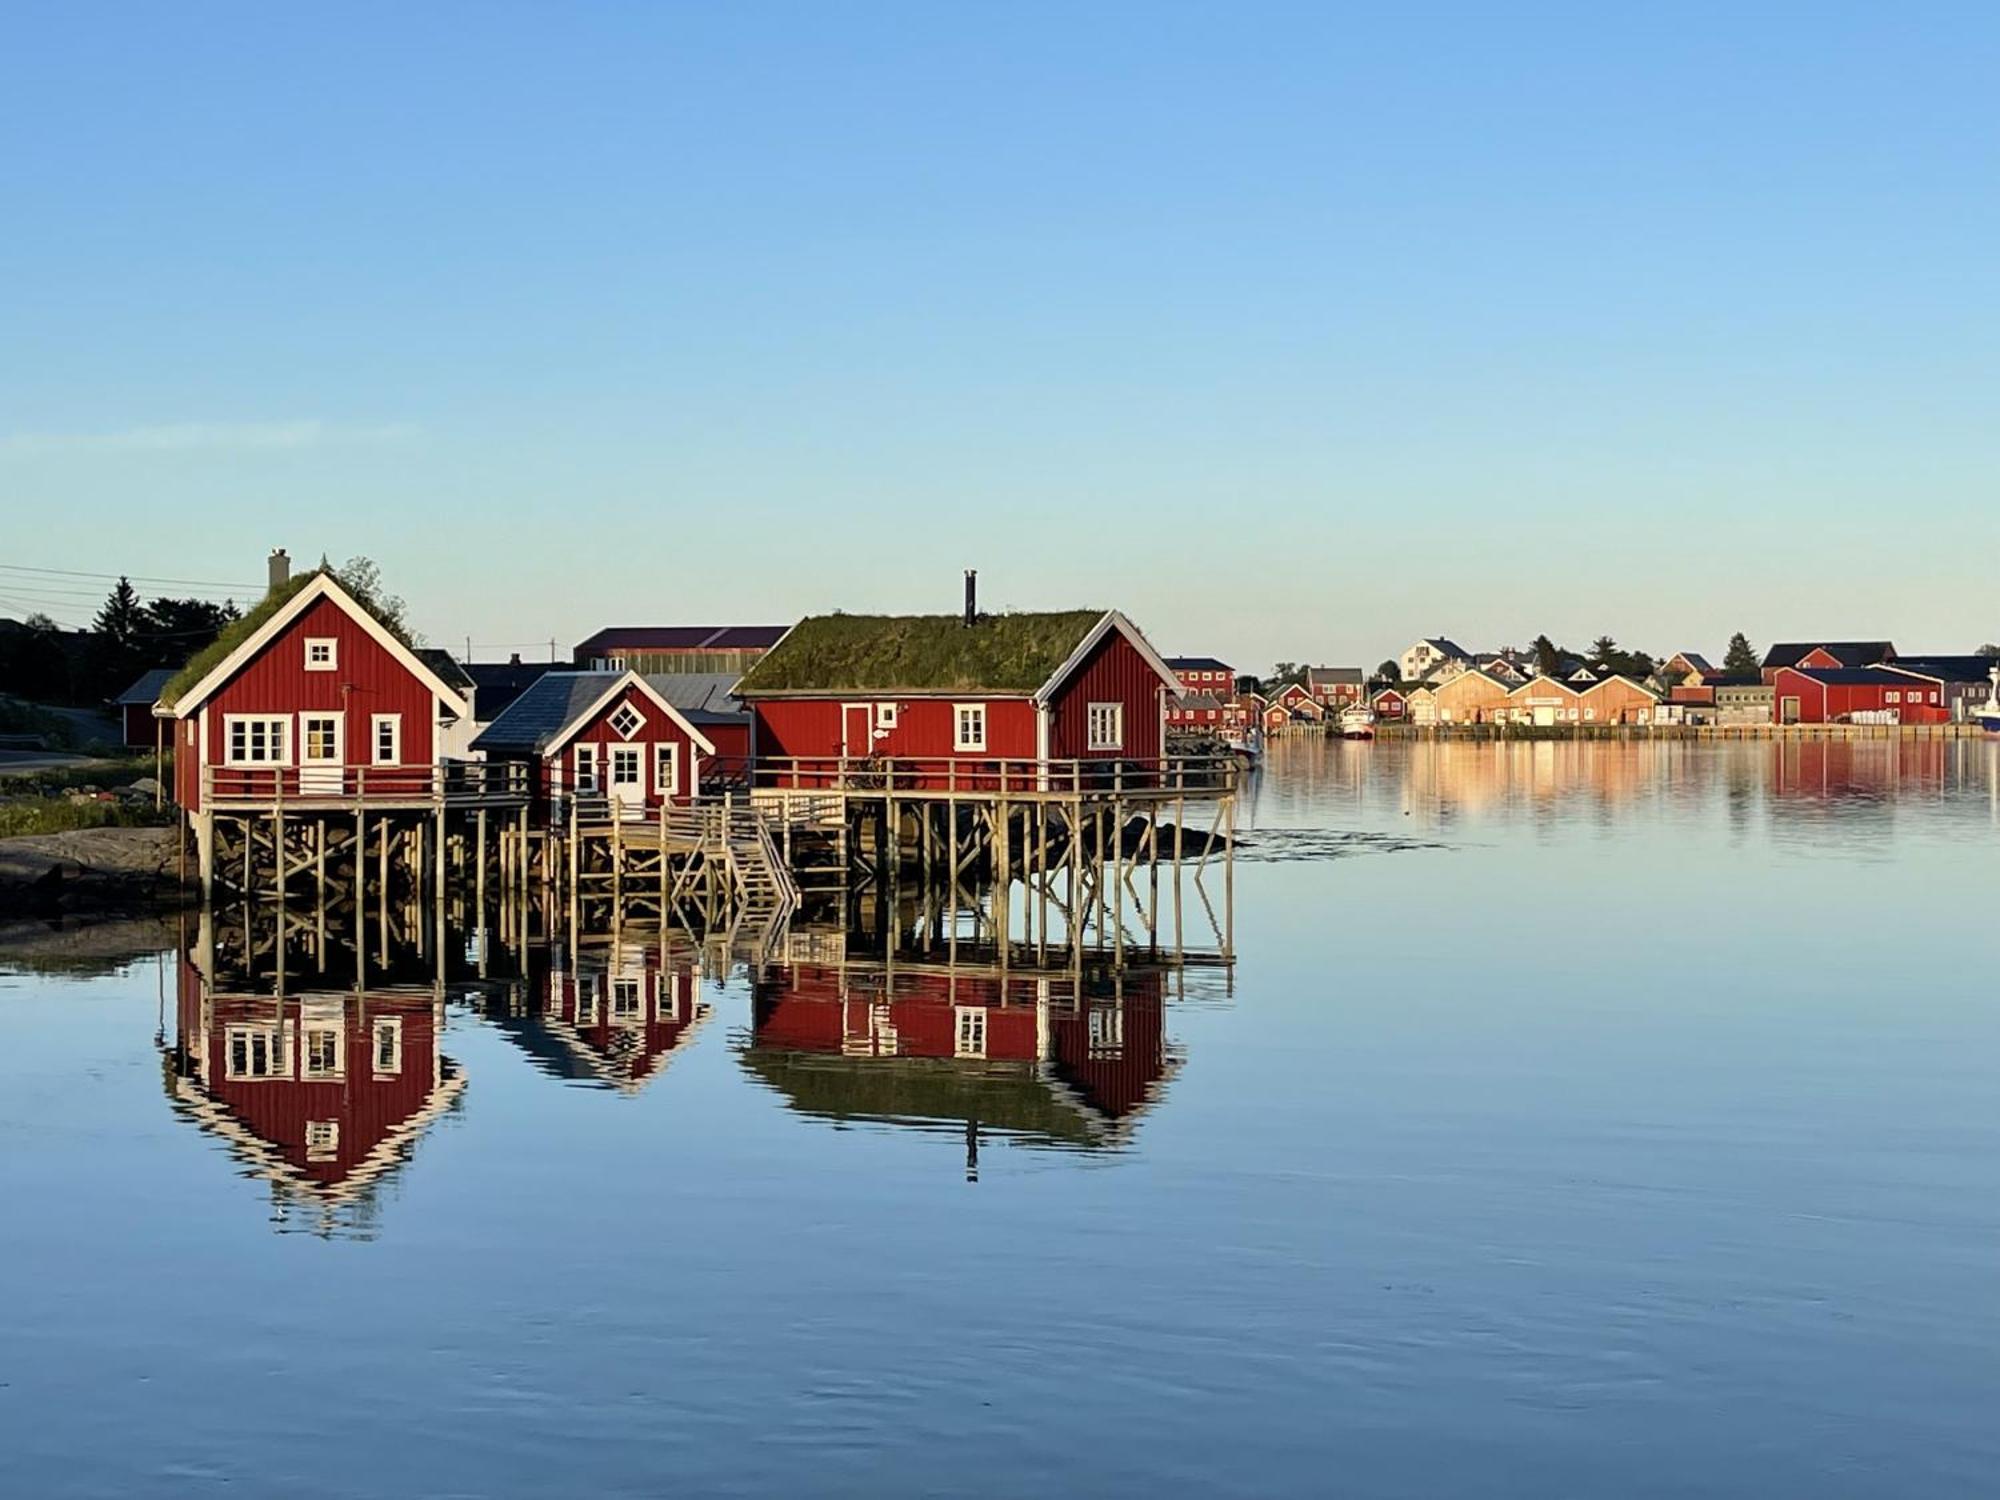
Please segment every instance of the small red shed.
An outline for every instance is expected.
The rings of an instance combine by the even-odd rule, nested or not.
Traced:
[[[1167,703],[1181,691],[1176,677],[1129,619],[1115,610],[968,616],[819,616],[803,620],[743,677],[736,690],[752,714],[757,786],[806,787],[831,785],[859,762],[896,761],[897,785],[916,789],[1033,786],[1037,778],[1095,775],[1094,764],[1139,778],[1161,763]]]
[[[382,795],[426,793],[443,761],[441,728],[471,713],[465,698],[328,572],[320,571],[285,584],[233,625],[162,690],[161,702],[175,720],[175,799],[183,809],[200,812],[206,785],[225,797],[356,797],[367,787]]]
[[[749,731],[746,714],[680,707],[673,699],[673,676],[652,677],[629,671],[546,672],[478,735],[472,747],[494,763],[522,763],[533,767],[530,783],[535,803],[544,808],[564,791],[606,795],[624,815],[638,818],[668,802],[683,802],[700,794],[706,772],[726,742],[738,764],[747,759]]]
[[[127,749],[154,749],[161,729],[155,719],[154,708],[160,692],[175,675],[174,668],[156,668],[143,674],[112,702],[120,717],[121,742]]]

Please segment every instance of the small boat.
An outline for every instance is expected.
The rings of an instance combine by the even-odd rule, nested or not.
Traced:
[[[1254,765],[1260,756],[1262,749],[1262,734],[1253,727],[1241,733],[1227,736],[1224,742],[1228,749],[1248,764]]]
[[[1973,710],[1970,717],[1989,734],[2000,735],[2000,665],[1996,665],[1988,672],[1992,683],[1986,703]]]
[[[1372,740],[1375,735],[1376,715],[1367,706],[1357,705],[1346,709],[1339,716],[1338,725],[1341,738],[1351,740]]]

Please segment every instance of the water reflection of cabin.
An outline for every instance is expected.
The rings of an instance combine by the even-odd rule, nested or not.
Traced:
[[[364,991],[311,989],[289,994],[238,992],[211,987],[193,960],[184,956],[179,969],[176,1042],[167,1059],[167,1088],[178,1109],[219,1138],[282,1198],[333,1208],[364,1196],[380,1178],[405,1160],[414,1141],[433,1120],[452,1107],[464,1087],[463,1075],[439,1050],[444,1026],[442,993],[436,985],[401,985]]]
[[[742,1063],[801,1113],[836,1122],[959,1123],[1007,1133],[1037,1144],[1090,1148],[1123,1146],[1142,1112],[1156,1102],[1181,1061],[1165,1036],[1164,973],[1149,969],[1099,975],[1003,975],[996,969],[851,962],[842,966],[800,965],[773,971],[754,986],[752,1037]]]
[[[535,1003],[528,1016],[501,1022],[514,1040],[554,1077],[597,1082],[627,1093],[637,1092],[665,1069],[710,1018],[711,1008],[699,999],[699,975],[692,964],[664,961],[659,947],[630,945],[572,964],[568,953],[555,949],[545,970],[531,961],[530,984]]]

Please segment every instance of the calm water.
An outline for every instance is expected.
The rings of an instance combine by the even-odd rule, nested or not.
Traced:
[[[1077,986],[911,962],[897,978],[837,947],[752,979],[639,944],[579,955],[528,951],[518,981],[478,983],[455,933],[445,1002],[399,941],[377,952],[363,1007],[293,972],[291,1002],[226,921],[193,951],[9,971],[0,982],[0,1491],[19,1495],[732,1494],[1989,1495],[2000,1449],[2000,1006],[1991,935],[2000,839],[2000,745],[1350,747],[1284,745],[1261,774],[1236,884],[1236,970],[1089,972]],[[259,1081],[263,1046],[300,1049],[339,1081]]]

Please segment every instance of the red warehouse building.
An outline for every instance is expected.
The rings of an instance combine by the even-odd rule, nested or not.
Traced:
[[[533,804],[544,809],[565,792],[606,796],[623,816],[641,817],[668,802],[684,802],[726,779],[741,782],[750,754],[750,719],[740,710],[681,705],[691,700],[710,703],[713,678],[686,679],[629,672],[547,672],[535,681],[477,737],[472,746],[491,762],[526,766]]]
[[[444,730],[471,713],[467,698],[329,573],[318,572],[281,585],[166,686],[160,699],[175,723],[175,797],[181,808],[199,813],[208,797],[297,800],[354,798],[370,788],[378,794],[428,795],[444,760]]]
[[[1881,641],[1786,642],[1773,644],[1766,653],[1761,664],[1761,677],[1766,685],[1774,685],[1778,671],[1788,668],[1837,670],[1871,667],[1895,661],[1898,657],[1892,642]]]
[[[1777,723],[1887,723],[1932,724],[1946,722],[1950,716],[1939,681],[1889,667],[1875,666],[1856,668],[1778,668],[1773,679]]]
[[[1108,783],[1114,774],[1137,785],[1161,765],[1166,709],[1181,684],[1135,626],[1119,611],[984,615],[965,616],[829,616],[804,619],[743,677],[736,690],[751,714],[758,787],[831,786],[861,762],[894,762],[897,787],[930,790]]]

